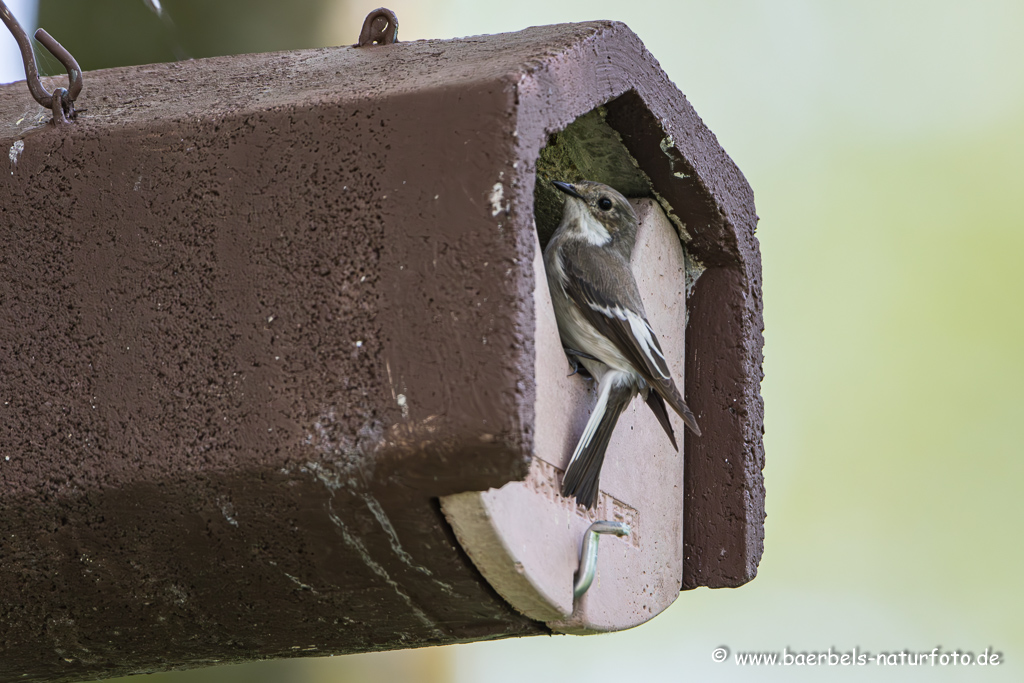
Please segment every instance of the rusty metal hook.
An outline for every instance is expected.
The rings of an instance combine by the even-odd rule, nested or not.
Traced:
[[[387,45],[397,42],[398,21],[395,13],[389,9],[382,7],[371,11],[364,21],[356,47],[365,47],[371,45]]]
[[[25,68],[27,85],[34,99],[43,107],[50,108],[53,113],[55,125],[61,123],[68,123],[75,118],[74,101],[81,92],[83,85],[81,69],[72,55],[57,41],[43,29],[38,29],[34,37],[55,57],[60,61],[67,71],[69,80],[69,89],[55,88],[52,93],[47,92],[40,79],[32,48],[26,33],[4,2],[0,0],[0,17],[10,30],[20,49]]]

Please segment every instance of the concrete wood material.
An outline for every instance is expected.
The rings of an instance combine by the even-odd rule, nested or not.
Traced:
[[[441,498],[442,509],[474,564],[504,598],[526,616],[545,622],[555,631],[581,634],[626,629],[645,622],[669,606],[679,594],[683,560],[683,455],[676,452],[646,405],[638,398],[623,412],[611,441],[601,479],[601,493],[596,508],[587,511],[559,495],[560,478],[597,397],[593,385],[578,376],[569,377],[548,293],[539,290],[536,299],[536,414],[546,416],[538,422],[533,457],[527,479],[484,492],[467,492]],[[685,280],[683,250],[675,230],[656,202],[650,199],[633,201],[641,223],[632,265],[652,325],[664,349],[673,376],[681,387],[684,381]],[[579,564],[580,545],[587,527],[595,520],[626,521],[633,532],[627,537],[606,536],[600,541],[597,578],[588,592],[573,605],[573,576]],[[545,282],[540,250],[534,263],[538,282]],[[678,437],[685,427],[674,412],[669,416]]]
[[[0,87],[0,146],[8,152],[0,194],[0,585],[0,680],[78,680],[250,659],[366,651],[548,633],[546,623],[524,616],[494,591],[459,545],[437,502],[444,495],[494,489],[528,477],[547,416],[537,414],[537,294],[547,290],[535,271],[538,248],[533,207],[536,160],[551,135],[599,106],[670,212],[685,226],[688,253],[707,267],[688,300],[685,392],[706,436],[686,439],[684,585],[734,586],[753,578],[761,551],[763,508],[760,382],[760,272],[752,194],[741,174],[635,35],[620,23],[594,22],[465,39],[239,56],[87,72],[76,124],[54,129],[21,82]]]

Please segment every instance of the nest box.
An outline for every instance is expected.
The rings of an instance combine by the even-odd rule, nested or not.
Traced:
[[[63,680],[259,658],[366,651],[554,632],[590,633],[636,626],[671,604],[681,588],[737,586],[753,578],[762,549],[761,275],[752,193],[745,179],[636,36],[621,23],[598,22],[533,28],[505,35],[240,56],[87,72],[76,123],[54,128],[20,83],[0,88],[0,139],[10,156],[0,188],[0,431],[0,618],[2,671]],[[562,212],[555,179],[605,181],[632,199],[642,220],[635,262],[647,310],[704,436],[686,435],[678,454],[640,400],[624,413],[609,448],[598,505],[589,513],[557,494],[562,471],[595,400],[592,385],[570,373],[557,333],[540,255]],[[572,588],[584,531],[595,520],[628,522],[633,533],[601,541],[592,588],[576,600]]]

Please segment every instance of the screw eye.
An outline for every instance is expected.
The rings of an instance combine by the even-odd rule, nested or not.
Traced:
[[[612,201],[607,197],[602,197],[598,200],[597,204],[600,209],[604,211],[609,211],[612,207]]]

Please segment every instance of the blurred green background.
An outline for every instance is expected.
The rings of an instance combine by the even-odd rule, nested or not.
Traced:
[[[741,589],[685,592],[668,612],[634,631],[591,638],[536,638],[402,652],[251,664],[145,677],[152,683],[227,681],[552,681],[697,680],[1024,681],[1024,595],[1018,574],[1024,561],[1021,438],[1024,374],[1024,208],[1024,4],[1017,2],[862,2],[525,0],[500,5],[462,0],[388,0],[400,18],[400,39],[441,38],[518,30],[529,25],[610,18],[624,21],[640,36],[739,165],[755,191],[764,261],[767,527],[758,579]],[[242,52],[354,43],[364,15],[378,5],[348,0],[165,0],[163,21],[140,0],[41,0],[38,22],[70,48],[85,69]],[[743,667],[710,659],[718,645],[736,652],[763,650],[971,650],[996,649],[1006,661],[999,667]]]

